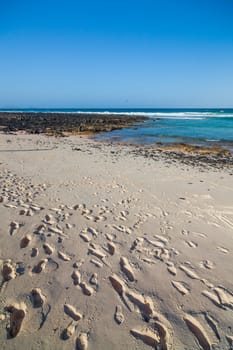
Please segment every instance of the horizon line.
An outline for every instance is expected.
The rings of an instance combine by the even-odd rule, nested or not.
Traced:
[[[70,110],[74,109],[79,110],[77,109],[84,110],[104,110],[102,109],[111,110],[111,109],[118,110],[122,110],[122,109],[126,110],[139,109],[143,110],[158,109],[174,110],[175,109],[233,109],[233,106],[229,107],[220,106],[208,107],[192,107],[188,106],[184,107],[38,107],[32,106],[30,107],[0,107],[0,110],[30,110],[34,109],[43,110],[56,110],[63,109]]]

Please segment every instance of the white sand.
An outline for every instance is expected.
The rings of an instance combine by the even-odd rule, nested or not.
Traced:
[[[0,135],[0,194],[1,198],[0,209],[0,265],[2,271],[0,297],[0,337],[1,349],[86,349],[145,349],[229,349],[233,338],[233,176],[224,171],[202,171],[177,164],[168,165],[163,162],[128,155],[127,147],[98,144],[85,138],[74,137],[57,139],[39,135]],[[7,330],[10,326],[9,335],[17,335],[7,340]]]

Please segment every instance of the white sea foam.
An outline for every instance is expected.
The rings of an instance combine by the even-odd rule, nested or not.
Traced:
[[[109,115],[116,115],[137,116],[141,116],[151,118],[162,119],[183,120],[204,120],[208,118],[233,118],[233,114],[228,114],[209,112],[145,112],[133,111],[127,112],[121,111],[117,112],[113,111],[78,111],[72,113],[97,114],[104,115],[102,114]]]
[[[219,139],[206,139],[207,142],[218,142],[222,140]]]
[[[178,119],[185,120],[183,119],[192,120],[203,120],[210,117],[215,118],[224,118],[226,117],[233,118],[233,114],[224,114],[220,112],[166,112],[158,112],[132,111],[128,112],[122,111],[84,111],[78,110],[80,111],[71,112],[74,113],[86,114],[115,115],[140,116],[150,117],[151,118]]]

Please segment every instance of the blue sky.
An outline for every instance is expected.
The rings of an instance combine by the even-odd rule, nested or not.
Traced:
[[[0,0],[0,107],[81,107],[130,107],[233,107],[233,0],[227,0],[111,0],[68,0],[64,1]]]

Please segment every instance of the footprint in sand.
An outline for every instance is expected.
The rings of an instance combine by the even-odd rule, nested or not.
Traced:
[[[72,320],[71,323],[62,331],[61,335],[61,339],[66,340],[67,340],[72,337],[75,331],[76,327],[74,323],[73,322]]]
[[[112,225],[112,229],[113,228],[120,232],[130,234],[132,233],[132,230],[128,227],[122,225],[116,226],[118,225]]]
[[[85,208],[84,207],[81,213],[81,215],[87,215],[92,214],[93,210]]]
[[[161,261],[166,261],[170,259],[170,254],[168,249],[162,248],[155,248],[157,249],[153,249],[154,255],[155,258]]]
[[[125,292],[125,288],[124,283],[116,274],[112,274],[114,275],[109,276],[109,279],[112,285],[112,286],[119,295],[122,296]]]
[[[35,204],[33,204],[30,206],[31,210],[35,211],[33,212],[38,212],[44,209],[44,208],[41,207]]]
[[[140,339],[143,343],[154,348],[155,350],[160,343],[160,339],[158,335],[150,329],[149,328],[145,328],[143,329],[131,329],[130,332],[136,339]]]
[[[174,276],[178,275],[177,274],[177,270],[176,267],[175,267],[173,262],[167,261],[166,264],[167,264],[167,268],[168,272]]]
[[[218,326],[218,322],[211,316],[206,312],[204,316],[205,316],[205,319],[209,326],[211,328],[215,335],[218,340],[222,339],[221,338],[219,332]]]
[[[196,248],[198,245],[198,244],[192,241],[185,241],[185,242],[188,246],[192,248]]]
[[[205,350],[211,350],[212,348],[212,344],[206,332],[200,323],[193,317],[189,315],[185,315],[184,318],[184,320],[189,329],[194,335],[197,339],[201,347]]]
[[[20,248],[26,248],[29,244],[32,238],[30,235],[27,235],[23,237],[20,242]]]
[[[230,251],[226,248],[219,246],[216,248],[221,252],[225,254],[228,254],[229,252]]]
[[[156,264],[156,263],[153,259],[147,258],[141,258],[140,260],[148,264]]]
[[[221,307],[222,307],[222,306],[217,295],[207,290],[203,290],[205,291],[202,291],[202,295],[206,297],[213,302],[216,306]],[[223,308],[225,309],[224,306]]]
[[[49,231],[58,235],[67,237],[64,233],[62,229],[56,226],[57,227],[49,226],[48,229]]]
[[[96,245],[92,245],[93,248],[90,247],[88,250],[88,253],[93,255],[100,259],[101,260],[102,260],[106,257],[106,253],[105,255],[99,248],[98,249]]]
[[[102,263],[99,261],[95,259],[91,259],[90,262],[96,266],[96,267],[101,268],[103,267],[103,263]]]
[[[8,330],[7,328],[9,338],[13,338],[17,336],[20,331],[21,327],[22,327],[23,321],[26,315],[26,307],[24,303],[20,303],[22,304],[14,304],[10,305],[5,308],[10,314],[10,324]]]
[[[123,257],[120,258],[120,263],[122,271],[124,272],[129,280],[129,281],[133,282],[135,279],[134,273],[133,270],[128,261],[127,258]]]
[[[155,240],[151,240],[147,238],[144,239],[150,244],[157,248],[162,248],[160,249],[164,248],[165,245],[164,242],[163,242],[159,240],[153,241]]]
[[[114,235],[106,233],[105,236],[107,239],[107,240],[111,242],[115,239],[116,239],[116,235]]]
[[[162,248],[161,247],[160,259],[163,261],[168,261],[166,260],[170,259],[170,254],[168,249]]]
[[[80,236],[83,240],[84,242],[88,243],[92,240],[91,239],[87,234],[83,233],[81,233]]]
[[[74,270],[71,276],[71,277],[73,280],[74,285],[79,285],[81,282],[81,275],[79,271],[75,270]]]
[[[211,301],[215,303],[216,305],[221,306],[224,308],[232,309],[233,311],[233,293],[225,288],[221,286],[219,286],[212,289],[215,294],[205,291],[202,293],[203,295],[208,297]]]
[[[116,250],[116,247],[114,243],[112,242],[108,242],[107,244],[108,250],[110,254],[110,255],[114,255]]]
[[[57,208],[52,208],[48,209],[58,214],[61,214],[61,209]]]
[[[208,260],[204,260],[202,261],[201,261],[199,265],[200,265],[200,267],[208,269],[213,269],[214,267],[214,263],[212,261]]]
[[[91,277],[90,278],[90,282],[89,280],[90,284],[91,284],[95,286],[98,286],[98,277],[97,273],[93,273]]]
[[[13,209],[17,209],[18,207],[16,205],[10,204],[4,204],[4,207]]]
[[[82,317],[81,313],[77,311],[77,309],[73,306],[69,304],[65,304],[64,307],[64,312],[75,321],[78,321],[83,318]]]
[[[4,281],[10,281],[11,279],[15,279],[16,277],[16,270],[14,266],[13,265],[9,259],[8,262],[7,260],[4,264],[3,263],[2,274]]]
[[[144,319],[148,321],[152,316],[154,311],[154,305],[152,300],[150,297],[141,295],[141,294],[134,292],[130,290],[126,290],[125,294],[128,298],[134,305],[135,306],[135,310],[140,310],[141,313]]]
[[[125,218],[127,217],[128,214],[129,216],[129,211],[125,210],[124,210],[120,212],[120,215]]]
[[[53,253],[54,249],[54,248],[47,243],[45,243],[44,242],[43,247],[45,254],[50,255]]]
[[[9,230],[9,234],[12,235],[14,235],[18,230],[20,226],[18,222],[12,221],[9,226],[10,226]]]
[[[79,284],[82,290],[83,294],[89,296],[93,295],[94,291],[94,289],[90,286],[89,286],[84,282],[82,282]]]
[[[32,248],[31,253],[31,257],[34,257],[38,256],[39,252],[39,249],[37,248]]]
[[[43,259],[39,261],[38,264],[33,267],[32,272],[35,273],[41,273],[45,268],[48,261],[48,259]]]
[[[160,241],[164,244],[165,244],[165,245],[169,243],[168,239],[163,236],[159,235],[155,235],[154,237]]]
[[[185,295],[189,293],[189,289],[190,289],[186,283],[182,281],[180,282],[177,281],[173,281],[171,282],[174,287],[180,294]]]
[[[29,209],[26,214],[26,216],[30,216],[30,217],[34,216],[34,213],[32,209]]]
[[[66,262],[71,260],[71,258],[66,254],[60,251],[57,252],[59,258],[64,261]]]
[[[42,307],[46,299],[44,295],[42,294],[41,289],[37,288],[36,288],[32,289],[32,290],[30,294],[31,294],[31,298],[32,302],[34,308],[37,308]]]
[[[99,221],[103,222],[107,220],[107,217],[105,216],[94,216],[94,222],[99,222]]]
[[[24,215],[28,212],[27,211],[26,209],[22,209],[19,211],[19,215]]]
[[[91,221],[95,221],[94,218],[94,216],[88,215],[83,215],[83,217],[87,220]]]
[[[44,233],[46,228],[46,225],[42,224],[40,225],[35,229],[34,233],[39,235]]]
[[[121,305],[117,305],[115,311],[114,318],[117,323],[120,324],[124,322],[124,316],[123,314]]]
[[[46,214],[45,217],[44,222],[49,225],[55,225],[56,222],[54,216],[50,214]]]
[[[86,230],[88,234],[89,233],[94,237],[96,238],[98,235],[99,234],[98,230],[92,227],[88,227]]]
[[[134,250],[139,248],[143,244],[144,238],[140,237],[137,237],[133,242],[131,246],[130,251],[134,251]]]
[[[183,271],[184,271],[187,276],[193,279],[195,279],[199,280],[200,278],[195,272],[189,269],[185,266],[184,265],[180,265],[179,268]]]
[[[86,333],[80,333],[76,340],[76,350],[87,350],[88,348],[88,337]]]
[[[207,280],[203,278],[199,280],[209,288],[211,289],[214,288],[214,285],[210,282]]]

